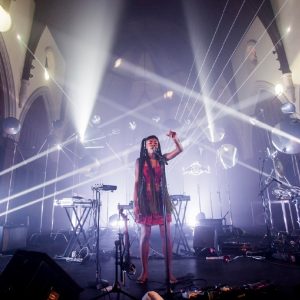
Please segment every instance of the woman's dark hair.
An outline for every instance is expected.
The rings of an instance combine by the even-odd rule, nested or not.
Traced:
[[[138,198],[139,200],[145,198],[144,192],[145,193],[143,170],[143,168],[145,163],[145,161],[148,166],[149,170],[153,170],[153,172],[149,172],[150,178],[151,176],[151,181],[154,182],[154,171],[152,168],[146,145],[147,140],[152,139],[156,139],[158,142],[158,146],[157,151],[160,156],[162,156],[160,144],[159,139],[154,135],[150,135],[142,140],[141,144],[139,162],[139,168],[138,189]],[[161,187],[161,191],[160,189],[161,196],[166,194],[167,196],[167,187],[165,174],[165,170],[163,167],[163,171],[162,175],[164,178],[164,180],[162,180],[163,185]],[[172,204],[168,205],[168,201],[167,204],[167,210],[168,212],[172,210]],[[141,210],[144,206],[146,206],[141,203],[139,203]],[[159,205],[163,205],[161,200],[160,204],[158,202],[158,206]],[[148,213],[148,210],[147,207],[145,213]],[[160,210],[163,208],[160,206]]]

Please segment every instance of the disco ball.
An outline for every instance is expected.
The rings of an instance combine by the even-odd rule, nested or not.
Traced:
[[[291,118],[283,121],[279,123],[274,127],[272,131],[271,136],[272,143],[277,150],[283,153],[290,154],[295,154],[300,153],[300,119]]]
[[[4,132],[9,135],[14,135],[18,134],[21,128],[21,126],[20,121],[13,117],[8,117],[4,119],[2,127]]]
[[[238,160],[238,152],[236,147],[230,144],[224,144],[217,150],[218,157],[224,169],[229,169],[233,167],[237,164]]]

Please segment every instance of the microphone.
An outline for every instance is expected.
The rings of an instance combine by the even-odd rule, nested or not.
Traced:
[[[166,164],[168,164],[166,160],[165,155],[164,157],[161,153],[160,155],[158,148],[154,148],[153,151],[154,149],[154,155],[156,156],[157,160],[164,162]]]

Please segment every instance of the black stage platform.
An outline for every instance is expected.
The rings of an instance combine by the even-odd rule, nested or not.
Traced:
[[[291,299],[300,299],[300,269],[299,256],[294,261],[283,255],[279,257],[263,255],[266,253],[245,252],[233,242],[226,245],[227,254],[217,255],[206,250],[200,255],[174,255],[173,265],[174,273],[178,279],[178,283],[172,285],[171,294],[167,298],[176,299]],[[57,258],[57,252],[61,251],[64,246],[63,239],[53,239],[45,237],[23,249],[27,254],[29,250],[41,253],[46,253],[51,260],[50,267],[44,268],[44,274],[38,274],[38,277],[46,277],[50,268],[55,277],[64,279],[65,276],[74,281],[82,290],[78,295],[79,300],[99,299],[103,292],[96,288],[96,269],[95,256],[91,255],[87,256],[83,259]],[[125,274],[124,286],[118,277],[121,291],[125,291],[137,299],[141,299],[149,291],[155,291],[166,300],[167,287],[165,283],[165,268],[164,261],[159,252],[152,249],[149,261],[150,271],[149,281],[143,285],[136,283],[136,278],[140,270],[140,262],[137,256],[132,256],[131,263],[135,265],[137,274],[129,276]],[[101,250],[99,255],[100,267],[97,271],[100,271],[99,277],[109,283],[108,290],[115,283],[115,266],[114,246],[109,250]],[[0,270],[3,276],[10,261],[16,257],[16,252],[0,255]],[[31,276],[26,270],[22,272],[18,271],[19,266],[10,271],[13,280],[25,281],[26,277]],[[126,296],[122,295],[118,298],[118,293],[111,293],[100,298],[104,299],[130,299]],[[57,265],[66,272],[64,274],[54,268],[52,264]],[[248,243],[239,243],[244,247]],[[31,299],[37,299],[33,295]],[[42,254],[41,260],[45,259]],[[245,236],[245,240],[250,239]],[[136,249],[132,249],[134,254]],[[261,239],[258,235],[257,240]]]

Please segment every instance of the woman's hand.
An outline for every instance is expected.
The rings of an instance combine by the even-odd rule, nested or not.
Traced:
[[[171,130],[167,133],[167,136],[173,139],[174,139],[178,136],[176,136],[176,132],[175,132]]]

